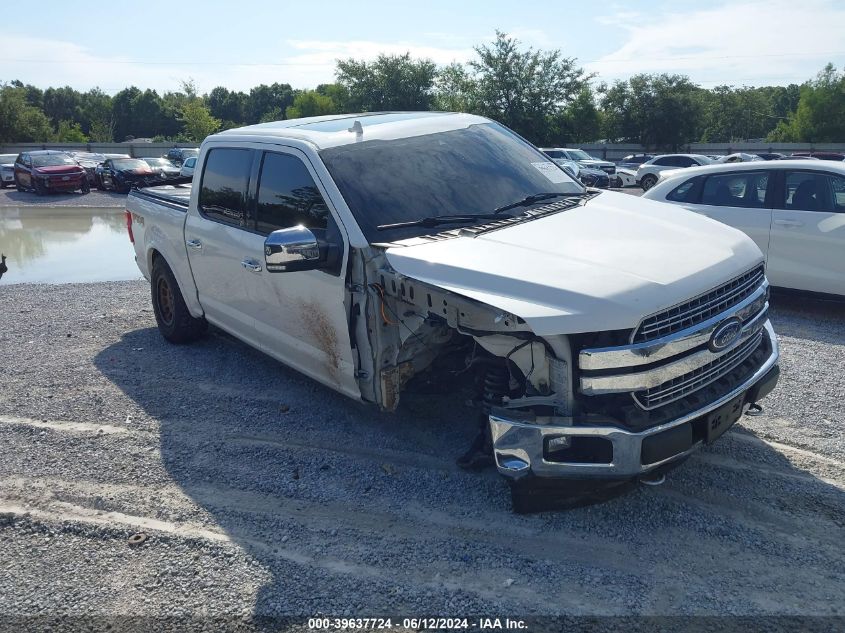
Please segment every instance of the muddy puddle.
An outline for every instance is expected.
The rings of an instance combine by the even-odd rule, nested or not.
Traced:
[[[6,271],[0,279],[0,285],[23,283],[72,283],[137,279],[141,277],[134,260],[134,250],[129,240],[122,208],[55,207],[51,208],[16,207],[0,207],[0,251],[5,257]]]

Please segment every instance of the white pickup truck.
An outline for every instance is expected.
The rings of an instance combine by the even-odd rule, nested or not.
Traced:
[[[203,334],[208,322],[326,385],[354,398],[394,411],[406,384],[420,374],[456,389],[464,380],[474,386],[484,432],[475,448],[521,491],[554,479],[616,482],[657,475],[718,436],[775,387],[778,375],[778,345],[768,317],[768,289],[761,250],[741,232],[676,207],[617,193],[584,189],[541,152],[503,126],[482,117],[447,113],[385,113],[319,117],[256,125],[215,134],[202,143],[192,186],[134,189],[127,202],[127,221],[140,270],[151,281],[153,309],[161,332],[172,343],[188,342]]]

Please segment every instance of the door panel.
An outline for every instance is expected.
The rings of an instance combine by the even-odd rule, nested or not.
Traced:
[[[256,299],[257,274],[247,269],[242,262],[246,259],[258,257],[259,264],[263,255],[263,238],[255,234],[192,214],[187,219],[185,229],[186,248],[193,276],[197,287],[198,299],[209,321],[258,347],[255,333],[254,318],[252,312]]]
[[[808,291],[845,295],[845,178],[808,171],[786,172],[779,208],[774,210],[773,215],[768,275],[772,285]]]
[[[253,150],[240,148],[212,148],[206,156],[196,207],[190,208],[185,226],[185,243],[192,272],[197,287],[198,299],[210,321],[249,343],[258,347],[254,319],[255,306],[258,300],[263,254],[263,238],[251,231],[252,223],[248,199],[254,155]],[[259,265],[259,270],[252,270],[248,263]]]
[[[686,208],[743,231],[756,243],[766,257],[769,251],[772,210],[766,194],[770,186],[768,172],[763,171],[759,172],[734,172],[710,176],[705,179],[702,188],[700,202],[696,204],[683,204]]]
[[[261,274],[261,300],[255,306],[255,320],[259,343],[267,353],[310,376],[353,397],[360,397],[352,354],[347,313],[344,277],[342,270],[335,274],[319,271],[305,271]],[[265,235],[273,231],[300,225],[325,235],[344,252],[346,240],[325,201],[328,197],[318,184],[319,180],[304,155],[295,149],[284,151],[264,152],[256,200],[257,229]]]

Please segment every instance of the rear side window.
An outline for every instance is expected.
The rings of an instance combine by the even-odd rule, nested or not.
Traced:
[[[677,187],[667,195],[667,200],[678,202],[694,202],[695,186],[698,181],[697,177],[688,180]]]
[[[656,159],[653,163],[654,165],[665,166],[675,166],[679,167],[682,166],[678,161],[678,157],[672,156],[667,156]]]
[[[768,172],[763,171],[757,172],[744,171],[710,176],[705,180],[701,197],[701,204],[719,206],[753,208],[763,208],[765,204],[766,190],[768,186]]]
[[[257,231],[265,235],[277,230],[301,225],[310,229],[327,229],[329,211],[314,181],[304,163],[297,156],[267,152],[264,156],[259,183],[257,201]]]
[[[250,222],[247,209],[247,194],[253,157],[253,150],[221,148],[210,150],[205,162],[199,199],[199,209],[209,219],[233,226],[246,227]]]
[[[806,171],[785,172],[785,202],[782,206],[786,209],[792,210],[828,212],[845,212],[845,178],[831,174]]]

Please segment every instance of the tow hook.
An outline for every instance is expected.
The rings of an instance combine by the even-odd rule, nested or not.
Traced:
[[[639,481],[644,484],[650,486],[657,486],[662,485],[665,481],[665,475],[660,473],[651,473],[640,476]]]
[[[748,409],[744,414],[751,417],[756,417],[761,415],[765,412],[762,406],[756,403],[750,404]]]

